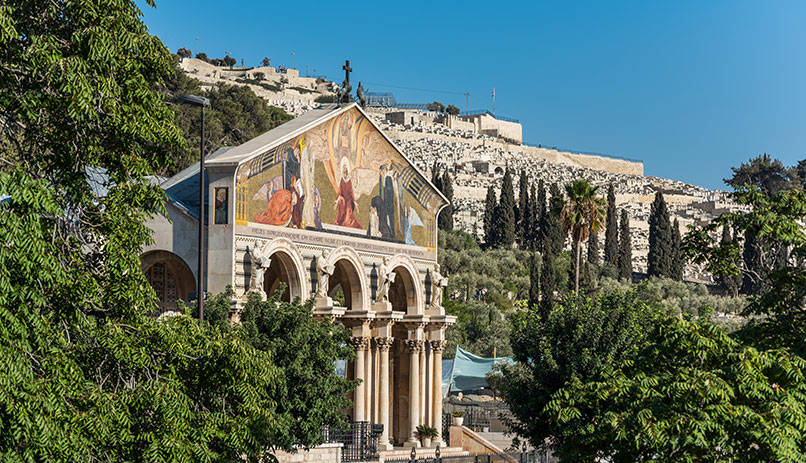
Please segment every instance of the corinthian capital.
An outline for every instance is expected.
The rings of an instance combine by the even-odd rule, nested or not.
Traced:
[[[393,344],[395,338],[389,337],[378,337],[380,338],[375,338],[375,342],[377,347],[379,348],[381,352],[388,352]]]
[[[424,340],[408,339],[405,341],[408,348],[411,353],[418,353],[422,352],[424,344]]]
[[[431,340],[430,342],[430,346],[433,352],[443,352],[446,346],[447,342],[448,341],[442,340]]]
[[[365,351],[368,349],[370,342],[369,338],[365,337],[351,337],[348,342],[354,347],[356,351]]]

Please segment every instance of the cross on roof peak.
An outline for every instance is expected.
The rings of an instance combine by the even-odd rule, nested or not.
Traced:
[[[349,75],[352,70],[350,66],[350,61],[346,60],[344,67],[343,65],[343,69],[345,72],[345,80],[348,84],[350,81],[350,77]]]

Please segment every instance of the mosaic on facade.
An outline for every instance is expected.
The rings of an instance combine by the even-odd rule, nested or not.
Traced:
[[[329,231],[430,248],[436,247],[436,213],[444,202],[425,180],[357,109],[353,108],[315,127],[303,134],[252,159],[239,167],[236,176],[236,224],[257,224]]]

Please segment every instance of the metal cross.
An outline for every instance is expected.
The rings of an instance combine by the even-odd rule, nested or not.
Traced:
[[[345,70],[345,80],[348,84],[350,82],[349,78],[349,74],[352,70],[352,68],[350,66],[350,61],[346,59],[346,63],[343,67],[344,72]]]

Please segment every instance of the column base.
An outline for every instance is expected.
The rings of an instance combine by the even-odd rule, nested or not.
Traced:
[[[412,446],[416,448],[421,448],[421,443],[418,439],[411,437],[406,441],[405,446]]]
[[[446,446],[445,442],[440,439],[436,439],[438,440],[432,440],[432,444],[431,442],[433,448],[439,447],[441,448],[445,448]]]
[[[389,442],[379,442],[378,447],[379,451],[390,451],[394,449],[394,446]]]
[[[333,302],[332,298],[328,297],[318,297],[318,295],[315,299],[315,307],[318,308],[326,308],[328,309],[333,307]]]

